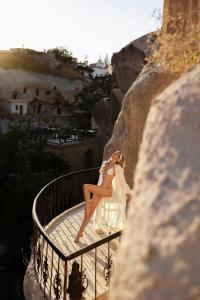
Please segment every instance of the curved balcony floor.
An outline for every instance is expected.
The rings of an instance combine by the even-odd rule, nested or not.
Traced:
[[[83,237],[81,237],[79,243],[75,243],[74,241],[83,219],[84,215],[84,203],[82,203],[66,211],[54,219],[46,226],[45,230],[53,242],[62,252],[66,256],[70,255],[83,248],[96,242],[109,235],[109,227],[107,226],[101,230],[94,230],[90,221],[85,229]],[[83,296],[87,299],[94,299],[108,291],[107,281],[106,276],[113,272],[113,262],[119,243],[119,237],[111,241],[101,245],[83,254],[82,255],[68,261],[67,265],[68,279],[72,269],[72,265],[75,259],[79,263],[86,276],[85,282],[83,282],[83,286],[88,285]],[[60,260],[54,255],[52,272],[52,278],[54,278],[59,265],[59,271],[61,275],[61,279],[63,282],[64,274],[64,262]],[[48,280],[46,285],[45,292],[51,300],[51,293],[53,296],[53,291],[50,291],[50,284]],[[48,259],[50,262],[51,256],[51,251],[47,249],[44,244],[43,252],[48,253]],[[62,290],[60,299],[63,299]],[[118,231],[112,231],[111,234],[112,234]],[[41,283],[42,281],[42,274],[41,276]],[[68,299],[69,295],[65,298]],[[68,287],[69,282],[67,282]]]

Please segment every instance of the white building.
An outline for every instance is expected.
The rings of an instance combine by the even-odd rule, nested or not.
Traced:
[[[89,67],[93,69],[92,75],[93,79],[95,77],[99,77],[104,76],[109,74],[108,66],[102,63],[92,63],[94,64],[90,64]]]
[[[28,110],[28,101],[23,99],[0,99],[0,106],[8,112],[13,114],[14,113],[22,115],[26,115]]]

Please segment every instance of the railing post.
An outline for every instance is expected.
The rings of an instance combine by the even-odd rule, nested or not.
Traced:
[[[49,291],[50,299],[51,299],[52,284],[53,270],[53,265],[54,253],[52,248],[52,252],[51,255],[52,253],[51,258],[51,267],[50,282],[50,293]]]
[[[86,270],[83,266],[83,255],[80,254],[76,256],[81,258],[81,265],[77,262],[73,264],[72,269],[70,269],[71,274],[69,274],[69,265],[68,260],[73,258],[66,257],[64,253],[57,247],[49,236],[45,228],[48,223],[65,209],[69,208],[69,199],[71,202],[71,206],[77,204],[76,199],[82,200],[82,187],[84,183],[97,181],[98,173],[98,168],[94,168],[90,170],[84,170],[77,172],[73,172],[59,177],[46,185],[35,198],[33,206],[33,217],[35,229],[33,239],[33,245],[32,250],[34,266],[39,285],[43,291],[44,297],[48,297],[49,299],[66,300],[73,295],[80,297],[75,299],[83,299],[88,285],[88,279],[86,275]],[[96,266],[97,262],[97,254],[95,254],[95,299],[97,296],[97,270]],[[71,188],[70,183],[73,187],[76,185],[75,191]],[[73,288],[74,283],[78,287],[74,290]],[[68,202],[66,205],[66,196],[68,198]],[[56,263],[58,267],[54,267]],[[71,280],[75,278],[78,280]]]
[[[96,279],[97,275],[97,246],[95,249],[95,300],[96,300],[97,296],[97,277]]]
[[[63,300],[64,300],[68,299],[66,298],[67,296],[67,282],[68,268],[67,270],[68,266],[68,263],[67,265],[68,261],[65,261],[64,270],[64,281],[63,296]]]

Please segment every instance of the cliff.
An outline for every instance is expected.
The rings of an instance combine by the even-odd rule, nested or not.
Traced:
[[[80,90],[83,85],[83,80],[79,79],[69,79],[68,77],[58,76],[53,75],[27,71],[20,69],[8,69],[0,68],[0,98],[12,98],[12,92],[16,91],[28,100],[32,100],[35,95],[36,89],[39,89],[39,95],[43,94],[42,98],[49,98],[51,97],[50,93],[48,96],[48,93],[56,87],[57,90],[62,93],[63,97],[70,101],[71,101],[73,94]],[[23,92],[26,87],[26,93]]]
[[[73,95],[81,90],[87,80],[77,66],[75,62],[69,63],[63,63],[56,59],[52,53],[39,52],[29,49],[20,49],[20,51],[12,51],[0,52],[0,99],[4,100],[13,98],[13,92],[17,95],[16,99],[23,99],[30,103],[37,100],[41,103],[55,104],[58,99],[63,101],[66,105],[74,100]],[[49,112],[52,109],[48,108]]]
[[[200,65],[194,70],[187,73],[171,85],[153,101],[147,120],[139,155],[139,160],[136,170],[135,178],[131,179],[135,181],[135,198],[131,203],[116,262],[116,266],[111,288],[111,300],[125,299],[140,300],[150,299],[167,300],[171,299],[194,300],[200,299],[200,290],[199,286],[200,270],[199,250],[200,246],[199,230],[200,226],[200,161],[199,157],[200,149],[200,98]],[[133,154],[130,150],[129,154],[131,158]]]
[[[51,54],[44,52],[40,52],[28,49],[21,52],[13,51],[0,52],[0,68],[7,69],[20,69],[29,72],[34,72],[38,73],[51,75],[55,76],[64,77],[72,80],[77,79],[82,79],[82,75],[80,71],[76,68],[75,64],[69,64],[63,63],[59,61],[55,58],[53,54]]]
[[[102,151],[105,145],[111,136],[113,131],[114,125],[117,118],[121,109],[122,101],[125,95],[129,88],[137,78],[142,69],[145,64],[145,59],[148,48],[147,46],[148,40],[151,34],[147,34],[133,41],[119,51],[113,54],[112,61],[113,76],[114,86],[110,99],[104,99],[95,105],[93,112],[93,116],[95,123],[99,129],[99,134],[97,140],[99,147]]]
[[[138,159],[139,148],[141,143],[146,120],[153,99],[167,87],[172,81],[176,79],[175,75],[157,65],[147,64],[144,68],[141,73],[125,95],[120,113],[115,123],[112,136],[104,148],[104,159],[108,159],[113,152],[118,149],[121,150],[125,158],[127,166],[125,173],[126,179],[132,189],[133,185],[133,178],[135,169]]]
[[[133,41],[124,47],[118,52],[113,54],[112,59],[113,77],[116,87],[120,89],[123,93],[124,96],[130,87],[140,73],[145,63],[146,52],[148,51],[147,45],[150,34],[147,34]]]

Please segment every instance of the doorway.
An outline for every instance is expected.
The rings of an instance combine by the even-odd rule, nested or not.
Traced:
[[[19,109],[20,115],[23,115],[23,105],[19,105]]]

